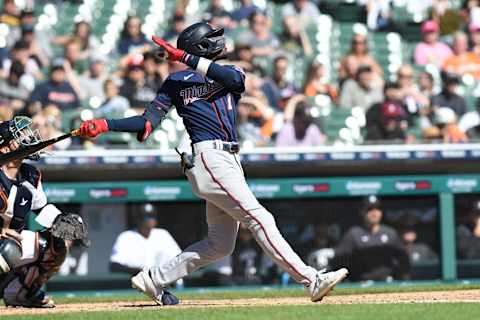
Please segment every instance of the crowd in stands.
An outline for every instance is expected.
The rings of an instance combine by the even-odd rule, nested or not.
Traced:
[[[228,42],[225,62],[237,65],[246,71],[246,90],[238,106],[238,132],[244,147],[267,146],[318,146],[342,141],[337,132],[333,137],[326,131],[331,110],[350,110],[358,118],[363,118],[361,137],[349,143],[413,143],[425,140],[448,143],[459,143],[477,139],[480,129],[480,105],[466,98],[466,87],[473,88],[471,96],[480,91],[475,87],[480,78],[480,2],[473,0],[464,0],[457,9],[455,1],[439,0],[422,1],[398,0],[369,1],[357,0],[356,4],[362,13],[360,20],[365,28],[354,28],[349,47],[336,64],[316,52],[312,30],[321,30],[320,17],[330,12],[323,1],[294,0],[283,3],[246,0],[176,1],[176,6],[166,13],[167,27],[154,31],[174,44],[179,33],[191,23],[202,20],[224,27]],[[46,139],[71,128],[81,119],[96,117],[118,117],[139,114],[150,102],[168,74],[186,68],[182,64],[164,61],[152,45],[144,28],[145,17],[128,13],[113,51],[107,52],[101,49],[102,41],[92,31],[96,21],[76,20],[60,35],[38,26],[38,12],[31,1],[24,1],[20,8],[15,0],[4,0],[0,15],[0,31],[4,36],[0,42],[0,121],[20,114],[32,117]],[[371,34],[386,32],[401,32],[401,25],[394,13],[395,6],[407,7],[419,23],[418,31],[422,38],[415,46],[413,52],[392,70],[387,70],[369,50]],[[131,146],[128,141],[111,141],[107,138],[96,141],[68,141],[55,148],[93,147],[113,145]],[[181,132],[178,143],[182,140],[183,128],[175,113],[170,122],[160,128],[165,134],[152,135],[158,144],[173,140],[170,130]],[[195,3],[208,3],[193,13],[188,7]],[[306,70],[297,69],[295,62],[301,60],[306,63]],[[60,13],[64,3],[56,2]],[[47,1],[41,1],[34,5],[40,7]],[[79,7],[82,1],[73,1]],[[272,6],[281,10],[271,11]]]

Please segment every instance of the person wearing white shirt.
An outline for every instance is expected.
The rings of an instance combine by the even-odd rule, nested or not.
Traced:
[[[135,229],[122,232],[117,238],[113,247],[110,259],[110,271],[115,272],[124,272],[134,275],[146,267],[150,267],[163,264],[179,254],[181,250],[177,243],[168,231],[160,228],[156,228],[157,224],[156,216],[150,214],[146,214]]]

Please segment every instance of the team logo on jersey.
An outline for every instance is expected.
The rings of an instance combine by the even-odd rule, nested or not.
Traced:
[[[195,101],[202,99],[208,99],[216,93],[223,89],[222,85],[216,82],[212,82],[208,81],[207,83],[200,85],[195,85],[191,87],[186,88],[180,91],[179,93],[183,100],[183,104],[186,105]]]

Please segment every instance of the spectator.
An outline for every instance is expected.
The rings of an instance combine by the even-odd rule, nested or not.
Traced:
[[[366,140],[396,140],[405,141],[408,137],[407,133],[408,127],[408,116],[406,108],[402,101],[402,94],[399,85],[396,83],[390,82],[385,84],[384,89],[384,101],[381,103],[373,105],[367,112],[366,116],[367,122],[367,131]]]
[[[145,206],[145,212],[138,220],[135,229],[122,232],[117,238],[114,244],[110,258],[110,271],[126,273],[134,275],[146,267],[152,267],[168,261],[180,253],[181,250],[177,243],[171,235],[166,229],[157,228],[157,218],[153,211],[154,209],[152,204],[147,203]]]
[[[303,56],[310,56],[313,52],[312,46],[304,28],[301,25],[294,16],[288,16],[284,18],[283,24],[284,24],[283,32],[280,37],[281,44],[283,49],[288,52],[292,52],[295,56],[299,56],[303,58]]]
[[[306,0],[294,0],[285,4],[282,9],[282,16],[288,29],[290,23],[298,24],[302,29],[311,24],[316,24],[320,15],[319,11],[315,4],[310,1]],[[294,19],[288,19],[292,17]]]
[[[68,74],[72,72],[63,59],[57,59],[52,62],[50,70],[50,75],[48,80],[36,86],[29,99],[30,103],[29,111],[28,109],[26,114],[35,115],[42,107],[46,107],[48,105],[55,105],[62,111],[75,109],[80,106],[78,95],[72,86],[67,80]]]
[[[391,10],[392,0],[368,1],[370,0],[357,0],[357,4],[358,4],[365,8],[367,25],[370,30],[376,30],[385,31],[394,29],[392,18],[392,14]]]
[[[437,127],[439,128],[441,137],[444,143],[455,143],[468,142],[468,138],[465,133],[460,130],[457,124],[457,116],[453,110],[447,107],[442,107],[435,110],[435,122]]]
[[[18,39],[18,35],[20,32],[19,27],[20,29],[20,12],[16,5],[14,0],[5,0],[3,3],[3,7],[0,13],[0,23],[6,24],[10,28],[9,32],[6,37],[7,43],[6,42],[7,47],[11,47]]]
[[[364,281],[368,280],[385,281],[396,279],[409,279],[409,259],[403,243],[395,230],[381,223],[383,214],[380,203],[376,196],[370,196],[364,199],[360,212],[363,224],[358,226],[354,226],[347,231],[335,249],[335,260],[343,260],[349,257],[350,265],[351,279],[354,281]]]
[[[249,96],[244,96],[239,102],[237,110],[238,115],[237,124],[238,122],[237,128],[240,139],[243,143],[244,146],[256,147],[267,145],[272,135],[273,125],[273,110],[268,105],[265,100]]]
[[[349,53],[341,59],[340,63],[339,74],[339,78],[342,83],[348,79],[355,78],[356,73],[359,66],[368,66],[372,69],[375,80],[380,79],[383,75],[383,71],[378,63],[373,56],[369,54],[367,40],[367,36],[362,34],[355,34],[351,40],[351,45]]]
[[[73,40],[79,43],[79,59],[84,60],[86,59],[99,48],[100,44],[99,40],[92,34],[91,26],[88,22],[84,21],[79,21],[74,26],[74,30],[72,35],[65,35],[54,38],[54,43],[61,46],[64,46],[73,41]]]
[[[145,72],[145,78],[146,86],[155,90],[157,92],[163,82],[163,79],[168,76],[168,70],[166,70],[166,64],[162,64],[162,62],[158,56],[152,51],[148,51],[143,54],[143,65]]]
[[[203,16],[203,20],[208,21],[214,25],[222,26],[227,30],[231,28],[232,24],[232,20],[229,12],[224,8],[223,4],[223,0],[211,0],[209,8],[208,7]]]
[[[351,108],[358,106],[366,112],[373,104],[380,102],[383,98],[381,87],[374,82],[374,77],[372,69],[369,65],[364,65],[359,67],[356,73],[355,79],[348,79],[344,84],[340,92],[339,103],[340,107],[352,109]]]
[[[255,64],[253,58],[254,58],[251,45],[244,43],[236,43],[232,58],[232,64],[242,68],[245,72],[250,73],[255,72],[259,73],[259,68]]]
[[[46,29],[36,28],[36,18],[32,9],[27,8],[22,10],[20,18],[21,20],[22,35],[21,36],[24,40],[30,43],[30,49],[33,54],[38,56],[43,66],[49,66],[49,61],[53,55],[51,44],[53,41],[53,37],[51,33]],[[25,39],[25,33],[30,30],[32,34],[30,40]],[[20,36],[20,32],[17,37],[18,39]]]
[[[457,249],[458,255],[460,259],[480,259],[480,202],[476,201],[465,223],[458,226],[456,231]]]
[[[281,55],[275,58],[273,62],[273,78],[266,78],[262,86],[262,90],[265,94],[268,99],[270,105],[276,109],[280,110],[284,108],[287,100],[291,97],[298,92],[293,83],[287,79],[289,64],[288,57]]]
[[[82,60],[81,49],[81,43],[77,40],[73,39],[65,45],[63,58],[66,60],[73,69],[74,74],[77,76],[85,72],[88,67],[87,60]]]
[[[117,49],[120,55],[125,55],[139,50],[142,51],[146,50],[148,47],[148,42],[145,36],[141,30],[141,21],[139,17],[133,16],[129,16],[125,22],[124,27],[121,33],[120,38]]]
[[[438,258],[437,254],[425,243],[417,241],[417,234],[416,229],[414,225],[407,225],[402,228],[401,233],[401,237],[410,260],[410,263],[418,263],[430,261],[439,259]]]
[[[98,116],[103,117],[110,114],[122,114],[130,108],[129,101],[124,97],[119,95],[119,88],[112,79],[107,79],[103,85],[105,99],[102,104],[99,108],[97,112],[98,112]]]
[[[314,60],[308,68],[308,71],[304,87],[303,92],[307,97],[314,97],[318,95],[328,96],[332,102],[335,103],[337,102],[338,94],[337,89],[332,85],[328,81],[324,64],[321,62]]]
[[[442,91],[437,95],[432,98],[432,104],[435,108],[446,107],[450,108],[456,113],[457,117],[461,117],[466,111],[467,107],[465,99],[461,96],[457,94],[457,90],[460,83],[460,79],[457,75],[449,73],[442,73],[442,77],[443,83]]]
[[[421,94],[429,99],[434,95],[435,91],[435,86],[434,79],[432,74],[426,71],[424,71],[420,73],[419,78],[419,90]]]
[[[103,101],[105,98],[103,89],[104,81],[108,78],[108,74],[105,66],[106,58],[102,56],[98,55],[92,55],[88,71],[81,76],[80,75],[79,81],[82,92],[81,95],[82,100],[89,100],[94,97],[99,101]]]
[[[31,92],[31,80],[28,79],[28,75],[25,74],[24,66],[18,61],[14,61],[11,66],[9,75],[6,79],[0,78],[0,98],[3,102],[7,102],[11,105],[14,110],[18,111],[22,109],[27,101]]]
[[[249,17],[255,12],[260,10],[256,5],[252,3],[252,0],[240,0],[240,7],[233,11],[231,15],[232,19],[237,23],[241,24],[242,25],[247,25]]]
[[[302,244],[300,251],[304,260],[308,262],[308,264],[318,269],[322,269],[328,267],[328,260],[334,256],[333,248],[336,244],[336,242],[333,238],[329,229],[329,224],[325,222],[321,222],[314,225],[314,233],[312,239]]]
[[[127,71],[123,84],[120,89],[120,95],[121,95],[128,99],[129,103],[132,108],[143,108],[149,104],[156,96],[157,86],[151,88],[146,82],[145,70],[143,64],[143,58],[141,55],[139,58],[135,57],[129,63]]]
[[[16,42],[11,51],[11,57],[3,61],[3,65],[2,67],[4,74],[9,74],[10,67],[13,61],[19,61],[23,65],[25,69],[25,73],[31,75],[34,79],[39,80],[43,77],[41,73],[40,68],[38,62],[34,58],[30,57],[30,45],[25,41],[21,40]]]
[[[397,82],[399,86],[400,93],[403,98],[403,102],[408,112],[412,114],[418,112],[420,109],[430,105],[430,100],[428,94],[427,96],[420,92],[420,91],[415,84],[414,79],[414,70],[411,65],[405,64],[400,67],[397,72]]]
[[[263,12],[259,11],[255,11],[249,18],[249,22],[250,30],[246,32],[240,34],[237,40],[238,41],[245,44],[249,44],[251,46],[253,55],[260,57],[270,56],[280,44],[278,40],[271,32],[271,22]]]
[[[415,64],[419,65],[423,65],[432,64],[440,68],[444,63],[446,59],[452,55],[451,49],[445,44],[439,41],[439,28],[438,23],[432,20],[428,20],[423,23],[421,29],[423,36],[423,41],[416,46],[414,52],[414,60]]]
[[[470,23],[469,26],[470,44],[471,52],[475,53],[478,56],[480,56],[480,24]]]
[[[325,140],[325,136],[321,132],[317,125],[314,122],[310,113],[310,107],[303,95],[296,95],[289,100],[285,108],[284,117],[285,122],[277,136],[276,141],[276,147],[283,147],[318,146],[323,144]]]
[[[54,105],[48,105],[31,119],[35,125],[38,129],[41,137],[46,140],[65,134],[61,130],[62,119],[62,115],[59,109]],[[70,147],[72,143],[72,139],[68,138],[51,145],[45,149],[48,151],[55,150],[65,150]]]
[[[186,23],[184,15],[179,13],[176,13],[173,17],[170,29],[164,34],[164,39],[169,42],[173,44],[175,44],[177,40],[178,36],[186,27]]]
[[[34,31],[33,26],[25,25],[27,26],[22,26],[22,31],[21,40],[25,41],[29,47],[29,54],[30,58],[34,59],[40,67],[49,66],[49,58],[39,44],[35,35]],[[46,39],[42,39],[42,41],[46,41]]]
[[[454,35],[453,50],[453,55],[446,59],[443,65],[443,69],[444,71],[456,74],[460,76],[469,75],[473,76],[477,81],[480,80],[480,56],[479,56],[473,52],[468,52],[468,38],[465,33],[458,32]]]

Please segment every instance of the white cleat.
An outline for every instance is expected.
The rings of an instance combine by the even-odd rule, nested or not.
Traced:
[[[143,293],[154,301],[159,305],[163,305],[161,300],[163,293],[163,289],[158,289],[153,282],[149,274],[148,268],[145,268],[136,275],[131,278],[131,283],[132,287]]]
[[[318,302],[322,300],[324,296],[325,296],[339,283],[346,278],[349,272],[347,268],[342,268],[338,270],[326,273],[324,269],[317,272],[315,282],[310,285],[307,289],[310,293],[312,302]]]

